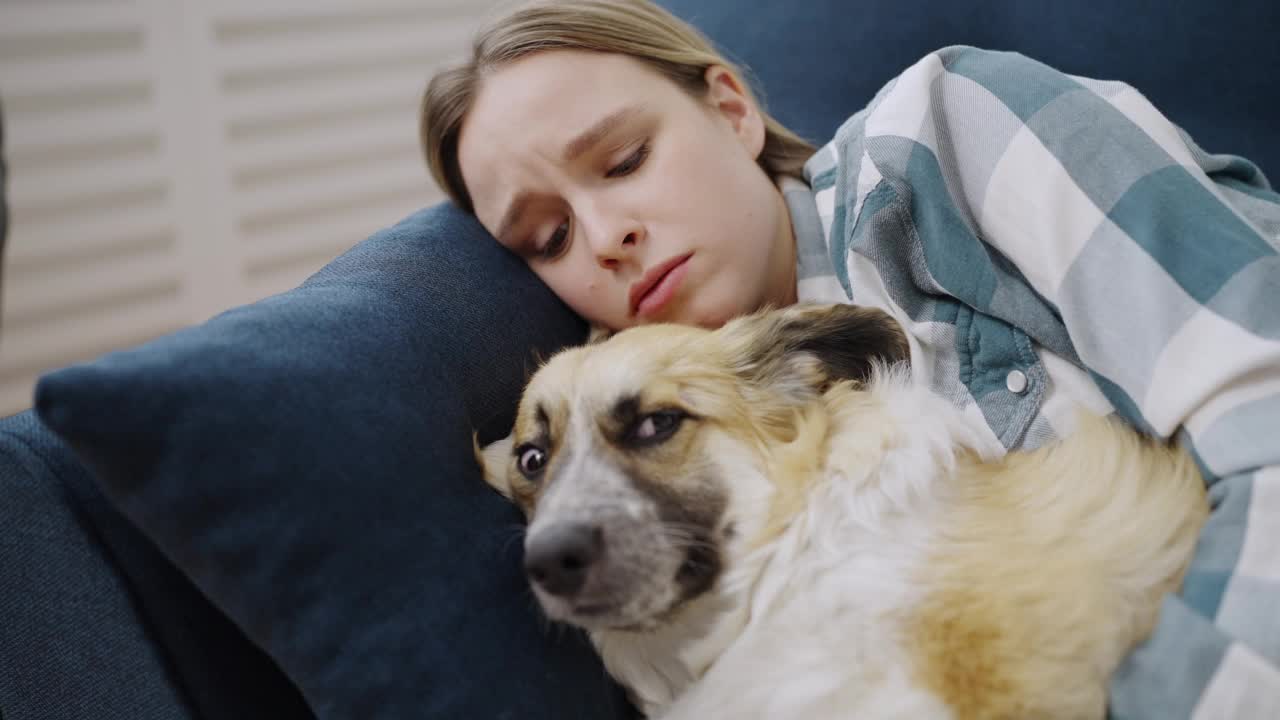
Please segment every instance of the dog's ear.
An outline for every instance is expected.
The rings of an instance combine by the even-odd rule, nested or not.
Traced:
[[[481,468],[485,482],[509,500],[514,500],[513,494],[508,475],[513,449],[514,435],[509,435],[482,448],[473,435],[473,448],[476,460]]]
[[[909,348],[905,334],[898,323],[886,313],[876,308],[842,304],[830,305],[800,304],[777,310],[766,310],[734,320],[722,328],[735,352],[735,362],[741,372],[756,381],[795,386],[795,390],[820,391],[839,380],[866,381],[877,365],[883,366],[909,361]]]

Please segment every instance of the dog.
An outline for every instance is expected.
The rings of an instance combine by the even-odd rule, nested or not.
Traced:
[[[521,399],[512,435],[477,451],[487,482],[520,507],[528,520],[524,570],[547,617],[585,629],[608,669],[647,717],[668,720],[882,718],[1102,718],[1108,678],[1123,658],[1154,626],[1162,596],[1178,589],[1207,510],[1203,481],[1188,453],[1143,437],[1115,419],[1082,416],[1076,431],[1050,447],[1006,455],[990,452],[959,410],[909,377],[906,336],[889,315],[870,307],[799,305],[741,317],[716,330],[674,325],[643,326],[554,355],[533,374]]]

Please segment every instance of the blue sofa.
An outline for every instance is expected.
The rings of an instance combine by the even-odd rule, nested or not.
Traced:
[[[621,718],[631,713],[579,636],[539,624],[520,577],[515,512],[482,486],[467,451],[472,427],[485,439],[503,435],[532,358],[583,338],[585,327],[474,223],[451,206],[423,210],[364,241],[293,292],[236,310],[151,343],[45,376],[29,411],[0,421],[0,716],[3,720],[285,718]],[[886,81],[926,52],[952,43],[1019,51],[1074,74],[1129,81],[1209,151],[1239,154],[1280,173],[1279,44],[1280,7],[1270,0],[1217,4],[1196,0],[1087,0],[1081,4],[983,0],[962,3],[819,0],[740,3],[733,0],[669,0],[663,4],[694,23],[749,69],[777,118],[819,144]]]

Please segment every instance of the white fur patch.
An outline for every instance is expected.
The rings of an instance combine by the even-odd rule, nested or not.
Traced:
[[[594,637],[610,671],[632,689],[648,716],[665,720],[805,718],[819,720],[854,717],[930,719],[955,717],[954,708],[922,674],[928,651],[909,643],[919,608],[941,587],[919,581],[938,571],[932,565],[956,528],[958,463],[1004,462],[972,424],[946,400],[913,383],[905,371],[879,370],[865,389],[829,403],[826,461],[800,508],[778,534],[746,555],[733,553],[716,592],[697,600],[677,622],[650,636],[597,632]],[[1159,516],[1133,524],[1134,533],[1118,533],[1111,549],[1100,532],[1076,550],[1123,558],[1117,567],[1081,575],[1094,591],[1116,596],[1113,603],[1098,606],[1112,615],[1080,620],[1094,627],[1071,661],[1041,663],[1028,672],[1027,693],[1061,692],[1061,698],[1034,707],[1066,708],[1075,716],[1105,709],[1098,671],[1106,675],[1152,618],[1150,599],[1184,564],[1195,535],[1195,494],[1179,491],[1148,496],[1150,480],[1115,488],[1117,510],[1133,518],[1135,506],[1150,498]],[[1045,538],[1079,520],[1054,510],[1076,513],[1107,491],[1110,473],[1081,484],[1082,497],[1065,503],[1054,494],[1070,490],[1071,477],[1061,477],[1062,468],[1075,466],[1074,455],[1040,455],[1047,475],[1044,491],[1020,499],[1024,513],[1044,502],[1047,532],[1027,536]],[[1167,467],[1147,463],[1132,435],[1099,429],[1076,452],[1104,454],[1098,467],[1125,479],[1169,472]],[[750,467],[749,453],[739,451],[737,460],[726,460],[742,492],[732,501],[739,514],[766,505],[767,479]],[[1046,674],[1055,683],[1062,669],[1077,673],[1058,691],[1044,690]],[[1178,545],[1149,540],[1184,524]],[[988,544],[977,567],[999,567],[1001,560]],[[1045,577],[1044,584],[1058,594],[1060,584],[1079,580]],[[1036,578],[1020,573],[1020,587],[1035,587]],[[1062,608],[1093,608],[1073,602],[1069,590]],[[974,522],[989,522],[993,515],[980,508]],[[1198,481],[1184,471],[1181,480],[1189,488]],[[1135,452],[1110,460],[1111,449]],[[1021,667],[994,668],[1017,677]]]

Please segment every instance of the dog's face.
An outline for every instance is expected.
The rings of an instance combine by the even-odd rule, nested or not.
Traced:
[[[520,506],[530,521],[525,544],[525,569],[548,617],[589,628],[651,630],[674,618],[683,606],[713,589],[724,571],[751,549],[777,515],[779,504],[798,490],[778,485],[778,462],[817,461],[817,448],[794,448],[788,461],[779,450],[796,444],[800,419],[833,381],[865,379],[874,363],[905,360],[908,346],[897,324],[879,310],[842,306],[797,306],[738,319],[715,331],[671,324],[630,329],[602,342],[561,352],[532,377],[521,402],[512,436],[482,451],[487,481]]]

